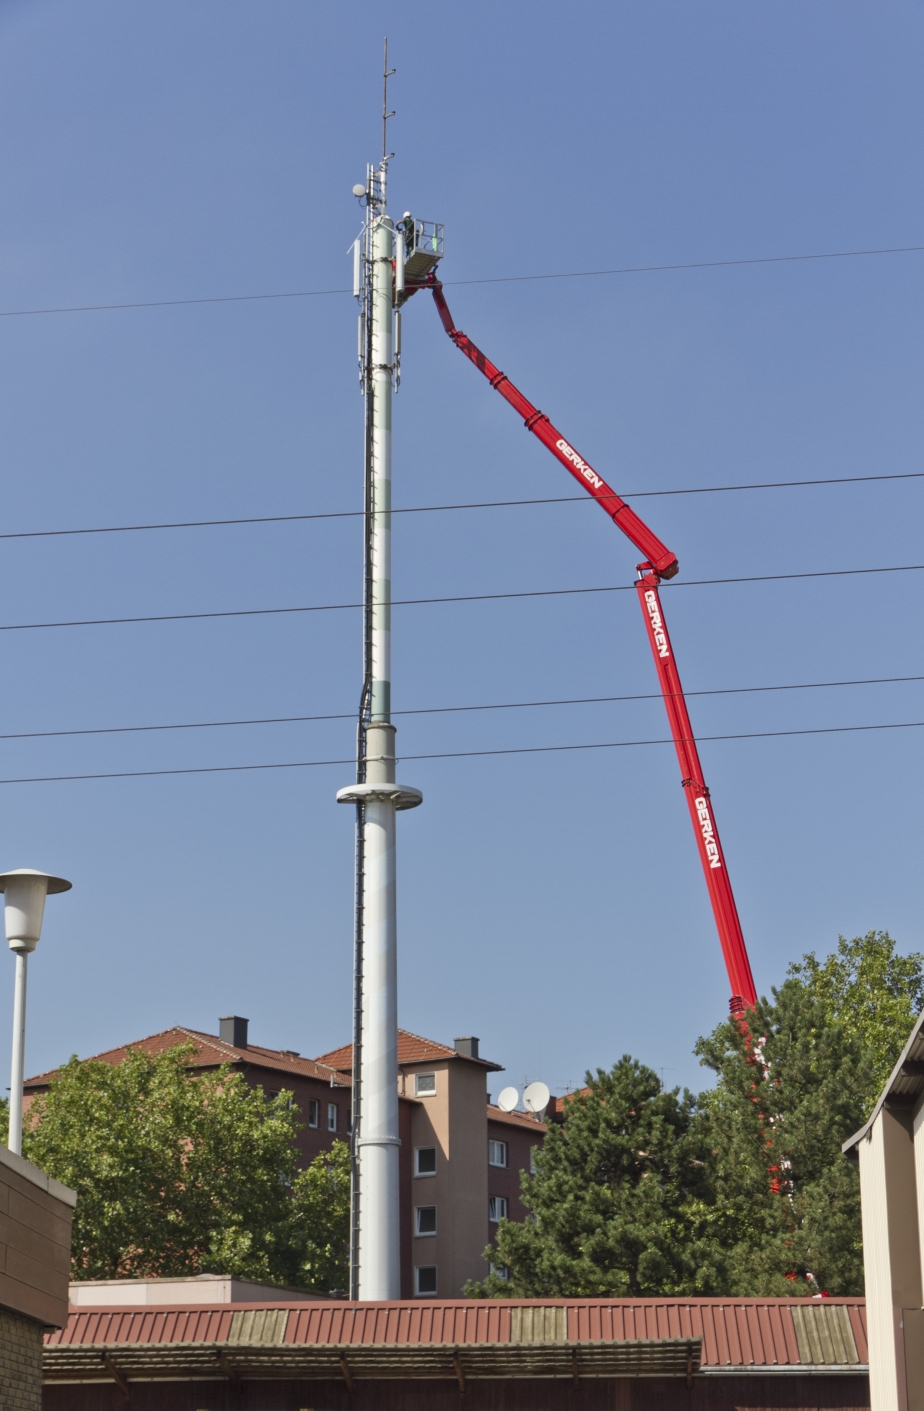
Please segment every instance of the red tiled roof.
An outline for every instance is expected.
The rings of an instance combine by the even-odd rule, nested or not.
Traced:
[[[398,1064],[407,1064],[463,1057],[454,1049],[399,1028],[398,1033]],[[326,1064],[342,1072],[352,1072],[352,1045],[348,1044],[320,1056],[317,1062]],[[500,1071],[500,1066],[481,1059],[465,1061],[474,1061],[489,1069]]]
[[[492,1104],[488,1104],[488,1121],[525,1128],[537,1135],[544,1136],[547,1130],[546,1123],[537,1121],[534,1116],[526,1112],[515,1111],[507,1112]]]
[[[192,1042],[196,1045],[196,1050],[190,1061],[190,1067],[215,1067],[227,1062],[233,1065],[245,1064],[283,1075],[317,1078],[337,1086],[345,1086],[349,1081],[330,1065],[282,1051],[251,1045],[244,1049],[227,1044],[216,1036],[177,1026],[165,1031],[93,1056],[93,1060],[119,1066],[125,1059],[130,1048],[154,1055],[162,1054],[180,1044]],[[26,1080],[24,1087],[28,1089],[46,1088],[60,1070],[54,1069]]]
[[[548,1120],[559,1122],[563,1122],[566,1114],[566,1105],[578,1096],[589,1094],[592,1090],[588,1087],[584,1087],[557,1097],[553,1097],[548,1108]]]
[[[568,1342],[589,1343],[669,1339],[702,1340],[701,1367],[706,1371],[818,1368],[833,1367],[865,1373],[868,1358],[863,1298],[797,1299],[686,1299],[435,1300],[365,1304],[338,1302],[289,1303],[285,1301],[203,1307],[81,1309],[72,1311],[66,1328],[46,1335],[46,1347],[227,1343],[247,1311],[273,1309],[285,1314],[278,1345],[451,1345],[508,1343],[514,1340],[514,1310],[557,1307],[565,1311]]]

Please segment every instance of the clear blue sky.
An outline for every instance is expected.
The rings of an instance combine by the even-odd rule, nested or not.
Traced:
[[[920,3],[741,3],[350,5],[4,0],[0,12],[0,310],[343,288],[360,213],[349,190],[379,153],[381,39],[388,32],[394,66],[392,207],[446,222],[445,274],[455,317],[620,491],[920,471],[924,253],[492,285],[502,277],[924,244],[924,9]],[[678,1082],[704,1082],[690,1048],[724,1016],[728,989],[670,746],[402,764],[426,804],[400,820],[401,1023],[443,1041],[474,1032],[515,1083],[542,1077],[556,1091],[628,1050]],[[349,1038],[353,816],[333,802],[350,766],[231,774],[0,786],[0,864],[49,868],[74,879],[73,893],[51,900],[30,983],[29,1071],[180,1023],[212,1031],[221,1013],[249,1015],[253,1040],[315,1054]],[[4,531],[358,509],[361,502],[361,417],[352,298],[323,297],[0,319]],[[709,742],[702,749],[759,989],[767,992],[806,949],[831,950],[838,935],[888,927],[904,951],[922,946],[921,730]],[[2,633],[0,733],[350,712],[360,689],[359,615],[343,613]],[[0,624],[355,601],[361,585],[360,522],[342,521],[0,542]],[[669,589],[664,598],[685,683],[690,691],[922,674],[922,573]],[[399,709],[653,692],[657,684],[633,593],[396,609],[395,704]],[[636,504],[680,558],[682,580],[922,563],[920,480],[639,500]],[[419,296],[407,308],[403,381],[394,416],[396,505],[569,495],[574,484],[444,337],[432,306]],[[404,516],[395,523],[395,596],[402,598],[632,583],[636,553],[591,503]],[[345,721],[0,743],[0,777],[349,758],[354,727]],[[651,701],[400,719],[404,754],[663,738],[663,706]],[[920,683],[692,698],[701,735],[924,721]],[[0,1064],[8,1047],[13,960],[0,991]]]

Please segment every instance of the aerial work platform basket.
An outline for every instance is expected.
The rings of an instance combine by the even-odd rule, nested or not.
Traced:
[[[405,279],[414,283],[422,282],[435,267],[443,255],[444,239],[444,226],[440,223],[418,220],[407,214],[399,225],[399,231],[403,233],[405,245],[405,258],[404,265]]]

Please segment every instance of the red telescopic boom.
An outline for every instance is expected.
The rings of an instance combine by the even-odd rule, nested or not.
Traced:
[[[643,555],[637,589],[681,770],[681,774],[732,991],[731,1009],[736,1015],[755,1005],[757,999],[748,956],[718,832],[658,592],[660,582],[678,574],[678,560],[552,424],[454,324],[439,282],[431,276],[428,282],[447,335],[523,418],[526,425],[600,505]]]

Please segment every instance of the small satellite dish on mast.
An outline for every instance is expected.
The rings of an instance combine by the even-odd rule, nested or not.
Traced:
[[[366,193],[366,187],[361,184],[355,184],[352,189],[352,194],[358,198],[364,196]]]
[[[517,1107],[519,1099],[519,1095],[516,1087],[508,1086],[501,1091],[498,1098],[498,1106],[505,1112],[513,1111]]]
[[[549,1104],[551,1096],[549,1088],[545,1083],[537,1081],[529,1084],[524,1091],[524,1104],[529,1111],[541,1117],[544,1113]]]

